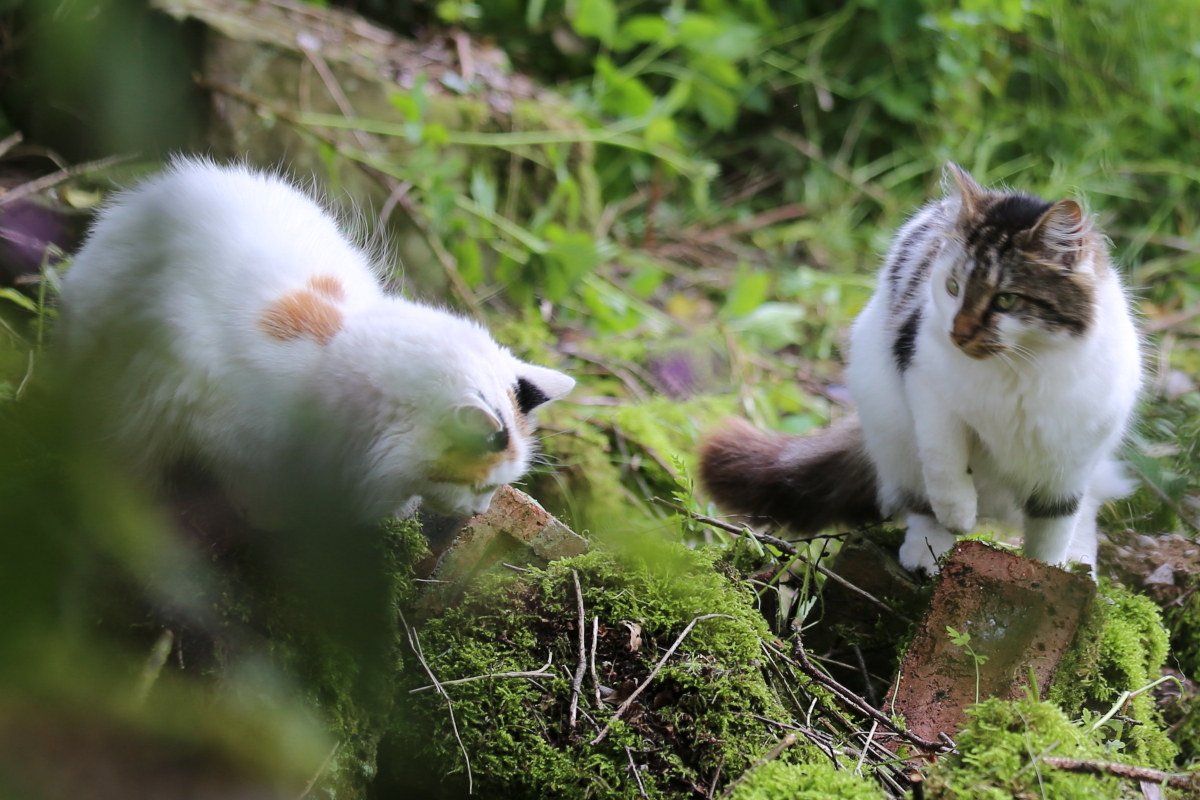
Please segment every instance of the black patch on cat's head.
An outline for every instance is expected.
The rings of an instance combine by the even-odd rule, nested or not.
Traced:
[[[893,354],[898,368],[902,373],[909,367],[915,354],[916,345],[915,340],[921,321],[921,311],[918,307],[905,321],[901,326],[893,345]]]
[[[996,197],[980,209],[979,215],[964,221],[966,246],[978,254],[988,251],[1007,250],[1017,235],[1033,228],[1045,212],[1053,204],[1034,196],[1022,193],[1013,193]]]
[[[524,414],[528,414],[534,409],[550,400],[549,396],[539,388],[525,378],[519,377],[514,388],[519,410]]]

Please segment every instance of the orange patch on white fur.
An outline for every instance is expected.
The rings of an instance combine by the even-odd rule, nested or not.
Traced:
[[[508,454],[504,452],[490,453],[480,456],[473,456],[448,450],[432,464],[429,475],[432,480],[454,484],[468,486],[483,484],[492,471]]]
[[[327,344],[340,329],[343,321],[343,313],[322,295],[312,290],[302,289],[285,295],[266,308],[258,322],[268,335],[281,340],[289,340],[307,335],[322,345]]]
[[[341,282],[337,277],[328,275],[318,275],[310,278],[307,285],[314,291],[330,299],[338,301],[345,299],[345,294],[343,286]]]

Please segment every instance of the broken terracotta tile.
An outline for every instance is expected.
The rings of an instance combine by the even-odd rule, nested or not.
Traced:
[[[976,701],[977,667],[979,699],[996,696],[1007,700],[1021,695],[1028,685],[1031,668],[1042,698],[1047,693],[1059,666],[1095,594],[1095,585],[1086,574],[1076,574],[973,541],[959,542],[942,571],[929,608],[903,660],[885,712],[903,714],[912,733],[934,741],[941,732],[953,737],[965,724],[965,708]],[[953,644],[947,626],[971,637],[965,645]],[[988,660],[979,664],[968,648]]]
[[[430,573],[416,606],[426,613],[433,613],[454,603],[471,580],[486,570],[509,564],[517,567],[544,566],[554,560],[582,554],[588,550],[588,542],[546,511],[531,496],[505,485],[497,491],[487,512],[469,519],[455,532]]]

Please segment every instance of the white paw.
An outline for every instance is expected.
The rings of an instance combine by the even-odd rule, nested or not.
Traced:
[[[899,559],[901,566],[912,573],[923,572],[930,576],[936,575],[939,571],[936,558],[926,538],[922,536],[916,536],[909,532],[899,550]]]
[[[939,558],[953,547],[957,539],[955,535],[944,528],[934,519],[925,515],[909,514],[907,518],[908,528],[904,542],[899,551],[899,559],[902,566],[911,572],[922,571],[931,576],[937,574],[939,570],[937,562]]]
[[[930,502],[938,522],[945,528],[958,534],[968,533],[973,530],[976,524],[977,510],[977,498],[973,493],[939,498],[931,497]]]

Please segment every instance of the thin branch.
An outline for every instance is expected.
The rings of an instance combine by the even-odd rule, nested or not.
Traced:
[[[53,187],[72,178],[115,165],[133,159],[133,155],[118,155],[92,161],[66,168],[20,185],[0,194],[0,207],[25,197]]]
[[[1194,774],[1184,774],[1172,773],[1150,768],[1116,763],[1078,760],[1064,757],[1047,756],[1042,759],[1042,763],[1055,768],[1070,772],[1109,776],[1158,784],[1164,784],[1173,788],[1186,789],[1196,788],[1199,782]]]
[[[547,662],[535,671],[513,671],[487,674],[440,682],[440,687],[461,684],[492,678],[521,678],[554,677],[555,673],[547,671],[552,664],[552,652]],[[438,688],[433,684],[408,690],[410,694]]]
[[[356,118],[356,114],[343,90],[324,59],[318,51],[319,47],[319,41],[316,47],[307,46],[306,37],[302,37],[299,42],[300,49],[313,65],[329,93],[344,116],[350,118]],[[353,134],[364,150],[371,150],[371,143],[366,134],[360,130],[354,130]]]
[[[339,750],[341,746],[341,742],[336,742],[330,752],[319,766],[316,772],[313,776],[307,783],[303,791],[297,798],[297,800],[305,800],[321,777],[327,770]]]
[[[612,724],[624,714],[640,694],[644,691],[698,622],[706,619],[719,618],[732,619],[730,615],[718,614],[709,614],[699,616],[691,620],[679,636],[659,661],[649,675],[617,709],[604,728],[588,745],[594,746],[606,738],[610,731]]]
[[[785,554],[793,557],[805,564],[813,567],[823,575],[862,597],[878,607],[908,624],[913,622],[891,606],[816,562],[799,553],[792,544],[776,537],[756,532],[745,526],[740,527],[720,520],[693,512],[679,505],[657,497],[651,497],[652,501],[674,509],[697,521],[739,536],[750,536],[761,542],[775,547]]]
[[[572,570],[575,591],[577,603],[578,621],[577,627],[578,645],[578,662],[572,685],[572,691],[569,709],[568,726],[574,728],[577,721],[578,704],[581,687],[587,662],[586,633],[586,624],[584,607],[578,574],[576,570]]]
[[[593,618],[590,664],[590,672],[593,683],[595,696],[596,708],[603,708],[603,701],[600,691],[600,686],[597,675],[595,661],[597,648],[599,616]]]
[[[403,612],[399,612],[400,618],[406,632],[410,647],[417,656],[418,660],[438,691],[446,701],[453,732],[464,758],[468,781],[468,795],[473,794],[473,777],[468,753],[459,732],[453,710],[453,706],[449,696],[429,666],[423,654],[417,633],[408,625]]]
[[[640,797],[644,798],[648,797],[645,792],[644,786],[637,768],[633,759],[632,753],[629,747],[625,746],[624,748],[627,754],[631,771],[632,771],[638,786]]]
[[[728,798],[738,786],[763,765],[775,759],[799,739],[795,732],[790,732],[769,752],[756,762],[740,776],[722,791],[720,798]]]
[[[719,781],[725,758],[724,752],[722,755],[716,768],[712,779],[710,783],[710,787],[706,797],[708,800],[712,800]]]
[[[812,664],[804,650],[801,639],[797,637],[794,649],[802,671],[861,713],[885,726],[889,730],[894,731],[907,741],[926,751],[934,753],[946,753],[954,749],[954,742],[943,733],[938,735],[941,742],[927,740],[899,727],[888,717],[832,678],[819,670]]]
[[[175,637],[173,632],[169,629],[165,629],[152,647],[139,679],[135,693],[135,701],[138,706],[144,704],[152,688],[157,681],[174,645]]]
[[[738,536],[748,536],[757,540],[761,543],[774,547],[789,556],[795,556],[799,553],[791,543],[770,535],[754,531],[747,526],[740,526],[717,519],[693,512],[680,505],[659,497],[651,497],[651,501],[672,509],[684,514],[696,521]]]
[[[0,156],[7,154],[11,149],[21,143],[23,139],[23,135],[20,131],[16,131],[2,140],[0,140]]]

